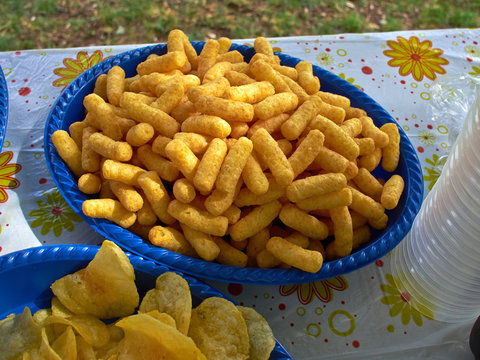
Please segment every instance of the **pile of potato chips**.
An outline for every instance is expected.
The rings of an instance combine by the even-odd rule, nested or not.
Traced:
[[[10,315],[0,322],[0,358],[8,360],[27,359],[99,360],[128,359],[171,359],[175,360],[204,359],[268,359],[275,345],[274,336],[266,320],[253,309],[237,306],[223,298],[215,297],[207,298],[192,310],[192,298],[188,282],[176,273],[166,272],[157,278],[155,288],[148,291],[141,302],[136,288],[134,270],[127,257],[120,248],[111,241],[105,240],[99,251],[87,267],[54,282],[51,287],[54,294],[50,308],[39,310],[32,316],[28,307],[19,315]]]

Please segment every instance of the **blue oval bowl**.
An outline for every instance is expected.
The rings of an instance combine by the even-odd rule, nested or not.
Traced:
[[[405,181],[405,188],[397,208],[387,212],[389,220],[386,228],[381,231],[372,231],[372,240],[349,256],[324,263],[320,271],[316,273],[309,273],[295,269],[267,269],[234,267],[187,257],[152,245],[134,234],[107,220],[86,217],[82,212],[82,202],[89,198],[79,191],[76,180],[57,152],[51,141],[51,135],[58,129],[67,130],[71,123],[83,120],[84,108],[82,103],[84,97],[93,91],[96,78],[116,65],[121,66],[129,77],[136,75],[136,66],[151,54],[165,54],[167,49],[165,43],[132,50],[107,59],[81,74],[65,89],[57,100],[46,121],[44,137],[44,147],[48,168],[58,188],[66,200],[74,210],[78,214],[99,233],[131,252],[148,258],[181,272],[214,280],[238,283],[263,284],[297,284],[322,280],[338,276],[360,268],[376,260],[390,252],[407,234],[420,207],[423,197],[423,183],[422,170],[416,153],[405,132],[398,126],[401,138],[400,148],[401,152],[399,164],[394,173],[402,176]],[[397,124],[394,120],[384,109],[365,93],[339,77],[317,66],[313,66],[314,74],[321,80],[321,90],[349,97],[352,106],[364,109],[378,127],[390,122]],[[254,48],[244,45],[232,44],[231,50],[239,50],[248,62],[255,53]],[[278,52],[282,65],[294,67],[301,60]],[[378,167],[373,174],[387,179],[390,175]],[[199,54],[205,42],[192,42]]]
[[[56,280],[83,268],[93,259],[100,246],[60,245],[53,245],[27,249],[8,254],[0,257],[0,286],[3,290],[0,300],[0,320],[13,313],[17,314],[23,312],[25,306],[29,307],[33,314],[37,310],[51,307],[51,301],[53,294],[49,286]],[[141,300],[147,291],[155,287],[155,281],[158,276],[170,269],[142,257],[126,253],[135,271],[135,281]],[[221,293],[210,286],[193,277],[179,273],[189,284],[192,296],[192,306],[197,306],[203,300],[209,297],[221,297],[231,301]],[[269,359],[274,360],[282,360],[293,359],[278,341]]]
[[[6,81],[4,75],[3,70],[0,65],[0,152],[2,149],[4,140],[7,126],[8,118],[8,90]]]

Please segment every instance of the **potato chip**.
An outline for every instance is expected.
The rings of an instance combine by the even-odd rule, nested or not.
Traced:
[[[187,335],[190,321],[192,305],[192,300],[189,286],[185,279],[173,272],[166,272],[158,277],[156,281],[156,288],[148,291],[139,308],[139,312],[148,312],[157,309],[160,313],[164,312],[172,316],[176,323],[177,328],[182,334]]]
[[[65,325],[59,324],[46,324],[46,319],[52,315],[52,309],[50,308],[48,309],[41,309],[36,312],[33,316],[34,320],[40,327],[45,329],[47,337],[49,341],[53,341],[57,336],[59,334],[65,330]]]
[[[62,304],[75,314],[89,314],[102,319],[107,319],[129,315],[133,313],[139,302],[139,296],[136,288],[134,270],[127,257],[121,249],[111,241],[105,240],[92,261],[83,269],[62,278],[54,282],[51,287],[54,294],[58,297]]]
[[[49,341],[53,341],[65,331],[68,325],[64,324],[56,323],[49,323],[46,318],[43,325],[48,327],[47,333]],[[64,317],[75,315],[65,307],[55,295],[52,299],[52,306],[50,309],[50,316],[53,315]]]
[[[68,326],[64,332],[54,341],[52,345],[52,349],[59,355],[62,360],[77,360],[77,347],[75,335],[73,331],[71,326]]]
[[[3,359],[15,359],[24,352],[39,347],[41,342],[41,329],[35,322],[31,314],[30,310],[26,307],[22,313],[15,316],[10,316],[2,321],[0,324],[0,354]]]
[[[114,324],[114,323],[107,325],[110,335],[110,341],[114,342],[118,342],[124,337],[124,333],[122,329]]]
[[[184,335],[178,330],[147,314],[139,314],[126,317],[118,321],[116,325],[122,328],[126,335],[119,345],[119,358],[123,358],[135,360],[165,359],[174,360],[206,360],[206,358],[197,347],[192,339]]]
[[[0,321],[0,325],[8,320],[13,319],[16,315],[12,313],[12,314],[7,315],[5,319],[1,320]]]
[[[249,307],[237,306],[238,311],[239,310],[246,321],[250,344],[249,360],[268,360],[275,346],[275,339],[272,331],[266,320],[255,310]]]
[[[33,316],[34,321],[41,327],[43,327],[45,326],[44,322],[48,317],[52,315],[52,310],[50,309],[41,309],[37,311],[36,311],[34,315]],[[0,323],[0,324],[4,321],[3,319]]]
[[[82,336],[78,335],[77,337],[76,335],[77,356],[77,360],[96,360],[97,358],[95,354],[95,352],[92,346],[85,341]]]
[[[166,313],[161,313],[157,310],[153,310],[146,313],[146,314],[151,316],[167,325],[177,329],[175,319],[171,316]]]
[[[96,348],[95,351],[96,359],[117,359],[118,354],[119,350],[118,351],[119,342],[110,341],[110,342],[103,346],[99,348]]]
[[[95,347],[100,347],[108,343],[110,337],[110,333],[106,325],[100,320],[90,315],[75,315],[63,317],[52,315],[44,322],[48,324],[64,324],[73,327],[77,333],[81,335],[85,340],[86,342]]]
[[[51,315],[57,315],[55,316],[65,317],[70,316],[75,314],[69,310],[62,304],[58,298],[54,296],[52,299],[51,304]]]
[[[52,360],[62,360],[60,356],[54,351],[49,342],[48,338],[46,334],[45,328],[42,328],[41,333],[41,343],[39,348],[35,349],[30,352],[30,359]]]
[[[197,307],[192,312],[192,316],[189,331],[189,335],[195,342],[205,356],[210,360],[222,360],[226,359],[237,360],[244,360],[249,358],[249,340],[246,322],[241,313],[230,301],[220,298],[212,297],[206,299]]]

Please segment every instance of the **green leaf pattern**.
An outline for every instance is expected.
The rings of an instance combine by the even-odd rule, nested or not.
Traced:
[[[63,230],[73,232],[75,227],[73,222],[81,222],[82,220],[71,208],[63,198],[57,187],[52,192],[43,192],[44,199],[36,201],[38,208],[29,212],[28,216],[35,219],[30,224],[31,228],[37,228],[41,227],[40,232],[41,236],[47,236],[52,230],[54,237],[61,237]]]

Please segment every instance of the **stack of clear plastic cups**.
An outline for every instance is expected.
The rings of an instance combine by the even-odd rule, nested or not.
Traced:
[[[448,322],[460,322],[476,319],[480,314],[480,95],[466,117],[462,130],[455,143],[440,176],[431,192],[427,195],[408,235],[392,253],[391,270],[398,289],[409,294],[414,307],[427,316],[432,314],[436,320]]]

